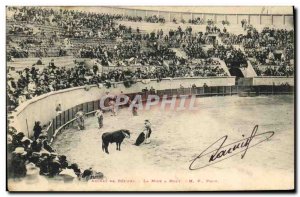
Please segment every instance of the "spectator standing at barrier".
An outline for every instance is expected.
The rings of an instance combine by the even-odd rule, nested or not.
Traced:
[[[62,112],[61,104],[58,104],[56,108],[56,111],[57,115],[61,114]]]
[[[96,62],[93,66],[93,71],[94,75],[96,75],[98,71],[99,67],[98,69],[98,66]]]
[[[84,112],[81,110],[79,110],[75,115],[76,121],[78,125],[78,130],[83,130],[84,128]]]
[[[42,127],[40,125],[40,121],[36,121],[38,122],[35,122],[34,128],[33,128],[35,140],[36,140],[39,138],[39,134],[40,135],[42,131]]]
[[[100,130],[103,126],[103,113],[100,107],[97,111],[96,109],[95,116],[96,117],[97,117],[99,128]]]
[[[54,61],[54,59],[51,59],[51,62],[49,64],[49,68],[54,69],[56,68]]]
[[[109,104],[111,108],[112,115],[110,116],[116,116],[117,114],[117,110],[116,103],[112,98],[109,102]]]
[[[33,152],[40,152],[41,151],[43,146],[42,141],[43,140],[39,138],[33,142],[31,146]]]

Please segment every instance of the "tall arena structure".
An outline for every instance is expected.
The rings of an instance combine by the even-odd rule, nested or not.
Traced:
[[[293,7],[122,7],[107,7],[7,7],[6,16],[7,96],[8,143],[7,148],[8,190],[13,191],[51,190],[56,191],[124,191],[225,190],[247,190],[292,189],[294,182],[294,24]],[[249,150],[243,160],[236,156],[199,170],[189,170],[191,161],[218,139],[228,134],[228,143],[237,141],[250,134],[257,124],[259,133],[270,131],[275,132],[273,137]],[[184,95],[189,98],[196,96],[197,111],[161,109],[161,100],[149,110],[137,109],[138,116],[133,116],[127,105],[120,107],[115,115],[109,111],[104,112],[104,126],[100,129],[94,115],[102,98],[109,95],[128,95],[131,99],[140,94],[145,106],[150,95],[180,98]],[[129,130],[131,135],[122,142],[121,151],[117,151],[114,144],[109,145],[110,155],[102,151],[102,133],[116,131],[121,129]],[[152,123],[151,143],[138,146],[133,145],[143,129],[145,119]],[[78,110],[85,114],[85,130],[78,130],[76,117]],[[100,177],[85,182],[78,179],[86,169]],[[18,170],[31,163],[39,173],[34,175]],[[60,163],[58,168],[44,168],[45,158],[55,162]],[[24,147],[25,161],[16,160],[14,155]],[[77,176],[67,180],[61,173],[70,170]],[[67,164],[63,161],[62,155],[66,157]],[[75,170],[74,163],[81,171]]]

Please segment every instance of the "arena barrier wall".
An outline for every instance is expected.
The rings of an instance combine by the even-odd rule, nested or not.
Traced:
[[[208,96],[218,96],[235,95],[237,94],[242,97],[249,96],[267,95],[284,94],[292,94],[294,91],[294,86],[281,85],[279,86],[214,86],[208,87],[186,88],[172,89],[160,90],[153,92],[144,92],[125,94],[131,98],[138,94],[142,96],[143,101],[147,100],[149,94],[154,94],[159,95],[161,99],[163,95],[167,95],[170,97],[184,95],[195,95],[199,97]],[[93,101],[76,106],[62,113],[54,118],[51,123],[52,123],[47,131],[51,143],[55,140],[56,136],[65,129],[71,127],[75,127],[74,123],[76,119],[74,117],[74,112],[76,112],[78,108],[83,109],[87,116],[93,116],[95,111],[97,108],[100,101],[99,100]]]
[[[21,131],[30,136],[32,135],[32,130],[34,125],[34,121],[39,121],[43,124],[48,124],[50,120],[56,116],[56,112],[55,110],[57,105],[60,104],[62,105],[62,110],[70,109],[75,106],[79,104],[97,100],[99,99],[108,92],[114,94],[120,94],[122,90],[124,94],[134,93],[139,92],[143,89],[147,87],[149,89],[152,87],[157,90],[171,89],[175,89],[180,87],[181,84],[184,87],[190,87],[194,84],[199,87],[203,86],[205,82],[209,86],[231,86],[235,84],[235,77],[210,77],[208,78],[190,78],[168,79],[164,79],[158,83],[156,80],[141,80],[134,84],[129,88],[125,88],[122,82],[116,83],[112,83],[112,87],[108,89],[104,87],[99,88],[95,85],[90,87],[90,91],[85,91],[83,87],[77,87],[48,93],[35,98],[29,100],[24,103],[17,108],[15,113],[13,113],[14,119],[14,124],[15,128]],[[36,113],[38,109],[39,113]]]
[[[291,86],[294,86],[294,77],[269,77],[265,76],[263,77],[253,77],[253,84],[254,86],[265,85],[278,85],[287,84]]]
[[[145,84],[141,82],[139,82],[126,89],[122,83],[114,83],[110,89],[104,88],[105,87],[100,88],[95,85],[90,86],[89,90],[85,90],[85,87],[77,87],[48,93],[32,99],[19,106],[13,116],[14,121],[12,125],[19,131],[23,131],[26,136],[32,137],[33,133],[32,129],[35,121],[40,121],[42,125],[50,125],[48,131],[48,138],[52,139],[57,130],[61,130],[68,126],[72,121],[78,109],[82,109],[85,113],[91,113],[98,108],[100,98],[108,93],[111,94],[120,94],[122,92],[130,97],[136,94],[141,94],[143,99],[147,98],[149,92],[141,92],[146,86],[149,90],[152,86],[155,90],[155,94],[160,96],[165,95],[171,96],[176,95],[218,96],[235,95],[242,91],[248,91],[255,92],[257,95],[262,94],[274,94],[293,93],[293,86],[282,85],[278,86],[235,86],[235,77],[217,77],[215,78],[196,78],[192,79],[188,78],[172,79],[174,80],[164,79],[160,82],[152,80]],[[62,113],[58,115],[55,109],[59,102],[62,106]],[[198,88],[191,88],[191,84],[195,84]],[[181,84],[185,88],[179,88]],[[202,86],[206,83],[207,87]]]

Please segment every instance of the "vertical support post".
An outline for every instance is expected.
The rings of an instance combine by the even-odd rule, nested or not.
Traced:
[[[285,26],[285,15],[283,15],[283,23]]]
[[[238,14],[236,14],[236,21],[238,25],[239,23],[238,18]]]
[[[53,124],[53,120],[52,119],[51,125],[49,130],[51,130],[51,135],[53,139],[54,132],[55,132]]]
[[[62,124],[62,114],[60,112],[59,117],[59,128]]]
[[[273,19],[273,15],[271,15],[271,24],[272,26],[274,22]]]
[[[59,126],[58,125],[58,116],[56,116],[55,119],[55,128],[56,130]]]
[[[29,131],[27,118],[26,117],[26,122],[27,134],[28,139],[30,136],[29,135]]]
[[[259,15],[259,23],[261,26],[262,22],[262,15]]]
[[[65,122],[65,112],[64,110],[61,114],[61,125],[65,124],[66,120]]]

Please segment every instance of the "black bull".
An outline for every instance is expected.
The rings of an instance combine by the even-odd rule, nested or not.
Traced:
[[[129,130],[117,130],[119,131],[110,132],[106,132],[102,134],[102,150],[109,154],[108,149],[109,143],[114,143],[115,141],[117,146],[116,149],[120,151],[120,147],[122,142],[123,142],[124,138],[130,138],[130,134]]]

